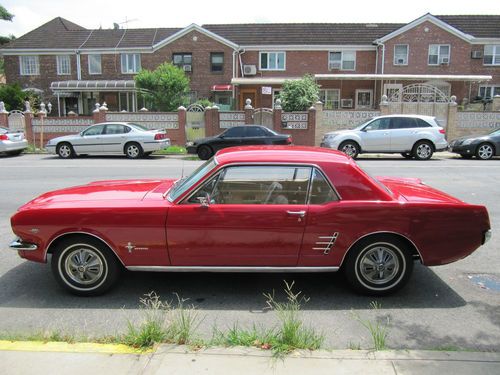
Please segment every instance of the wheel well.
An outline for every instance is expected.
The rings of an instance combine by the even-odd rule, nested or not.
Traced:
[[[351,139],[347,139],[343,141],[339,144],[339,148],[341,148],[341,146],[347,142],[351,142],[356,144],[360,153],[362,150],[361,146],[360,145],[356,140]]]
[[[494,144],[492,142],[488,141],[484,141],[480,143],[479,143],[476,148],[476,150],[482,145],[487,144],[491,146],[492,147],[494,152],[496,153],[496,148]]]
[[[142,149],[142,147],[139,142],[133,141],[129,141],[125,143],[123,150],[124,154],[126,151],[126,147],[127,149],[128,145],[132,144],[136,144],[137,145]]]
[[[433,149],[433,151],[434,153],[436,148],[434,142],[428,139],[419,139],[419,140],[415,142],[412,148],[412,150],[414,150],[416,145],[420,142],[425,142],[430,143]]]
[[[118,262],[118,263],[123,265],[123,263],[116,253],[114,249],[107,243],[98,236],[83,232],[74,232],[70,233],[63,234],[55,238],[49,245],[47,249],[46,254],[52,254],[55,248],[62,242],[71,238],[81,237],[85,237],[99,242],[104,246],[111,252]]]
[[[200,144],[202,145],[198,145],[196,151],[198,152],[199,149],[203,147],[208,147],[213,153],[213,147],[212,149],[211,145],[207,144]]]
[[[374,233],[368,234],[359,238],[353,243],[350,246],[346,252],[341,262],[341,268],[345,260],[353,248],[355,248],[357,244],[364,240],[370,239],[374,239],[382,237],[386,237],[388,236],[399,240],[406,244],[408,249],[409,249],[414,260],[419,260],[422,264],[422,257],[415,244],[405,236],[398,233],[392,232],[378,232]]]

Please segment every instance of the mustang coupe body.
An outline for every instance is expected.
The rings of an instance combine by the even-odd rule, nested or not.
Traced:
[[[18,237],[11,245],[23,259],[46,263],[49,254],[54,275],[60,284],[71,292],[80,295],[93,295],[105,292],[115,283],[122,268],[141,271],[283,272],[331,272],[343,269],[352,287],[363,293],[381,295],[396,291],[408,281],[415,259],[428,266],[447,264],[466,257],[487,241],[490,235],[489,217],[485,206],[468,204],[424,184],[419,179],[368,176],[350,157],[337,151],[317,148],[285,146],[251,146],[222,150],[184,179],[100,181],[43,194],[21,207],[11,220],[13,231]]]

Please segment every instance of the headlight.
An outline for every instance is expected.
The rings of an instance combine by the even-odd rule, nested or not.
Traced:
[[[464,145],[470,145],[472,143],[474,139],[467,139],[461,144]]]
[[[326,134],[323,139],[325,141],[330,141],[334,139],[337,135],[338,134]]]

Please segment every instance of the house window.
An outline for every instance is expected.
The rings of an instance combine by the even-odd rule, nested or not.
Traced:
[[[286,69],[286,52],[260,52],[260,70],[278,71],[282,71]]]
[[[485,45],[484,49],[484,53],[483,64],[486,65],[500,65],[500,45]]]
[[[32,55],[28,56],[20,56],[20,74],[23,75],[39,75],[39,61],[38,56]]]
[[[335,69],[346,70],[355,70],[356,60],[356,51],[337,51],[335,52],[330,52],[329,57],[329,69],[331,70]]]
[[[56,57],[57,67],[57,74],[60,75],[69,75],[71,72],[71,67],[70,56],[68,55],[59,55]]]
[[[187,72],[191,72],[192,70],[192,54],[190,53],[174,53],[172,58],[173,64]]]
[[[478,95],[482,98],[490,99],[497,95],[500,95],[500,86],[494,86],[484,85],[479,87],[479,90]]]
[[[356,97],[355,108],[358,109],[371,109],[373,105],[373,90],[358,89],[357,91],[356,89]]]
[[[89,74],[102,74],[101,58],[101,54],[94,54],[92,55],[88,55],[88,64]]]
[[[122,54],[121,57],[121,70],[123,74],[131,74],[138,73],[141,69],[141,67],[140,54]]]
[[[433,44],[429,45],[428,65],[448,65],[450,61],[450,51],[451,47],[448,45],[444,45]]]
[[[211,61],[211,72],[221,72],[223,71],[224,59],[224,53],[211,53],[210,57]]]
[[[332,89],[328,90],[320,90],[320,99],[321,101],[324,105],[324,109],[329,110],[337,109],[339,108],[340,98],[340,90],[338,89]]]
[[[401,45],[395,45],[394,48],[394,65],[408,65],[408,52],[409,46],[405,44]]]

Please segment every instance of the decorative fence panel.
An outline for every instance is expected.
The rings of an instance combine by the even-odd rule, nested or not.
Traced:
[[[456,126],[453,132],[453,138],[464,136],[480,134],[486,134],[496,129],[500,129],[500,112],[457,112],[457,117]]]
[[[364,111],[342,110],[324,110],[322,113],[322,120],[320,121],[316,130],[316,137],[315,141],[316,145],[319,145],[324,134],[331,131],[346,129],[351,129],[367,121],[372,118],[381,115],[380,111]]]
[[[94,121],[92,117],[85,117],[72,118],[68,117],[64,118],[49,118],[51,117],[42,119],[36,118],[32,119],[32,125],[33,133],[37,134],[41,133],[43,128],[44,134],[53,134],[56,136],[81,132],[89,126],[94,124]]]
[[[240,111],[236,112],[219,112],[219,126],[221,129],[225,129],[236,126],[240,126],[245,125],[245,112],[243,111]]]
[[[282,113],[281,117],[282,125],[282,129],[303,129],[303,130],[308,128],[308,122],[309,118],[307,112],[293,112],[291,113]]]
[[[106,118],[105,116],[107,122],[130,122],[139,124],[144,126],[150,129],[168,129],[175,130],[179,129],[179,118],[178,113],[169,113],[171,112],[163,113],[148,112],[134,113],[125,113],[119,112],[117,113],[111,112],[106,114]]]

